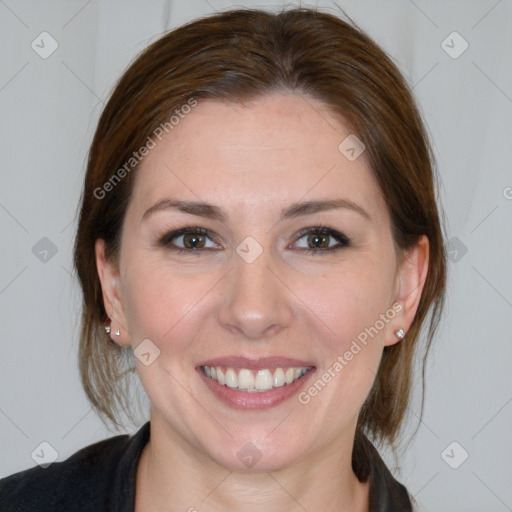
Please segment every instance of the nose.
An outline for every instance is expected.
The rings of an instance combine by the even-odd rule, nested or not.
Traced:
[[[224,282],[224,292],[225,300],[219,310],[219,322],[225,328],[247,339],[256,340],[276,334],[289,325],[292,317],[292,311],[290,302],[292,295],[280,276],[278,263],[265,251],[252,263],[247,262],[234,251],[233,269],[228,274]]]

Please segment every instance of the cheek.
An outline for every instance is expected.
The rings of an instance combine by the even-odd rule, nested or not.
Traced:
[[[328,410],[338,410],[356,414],[370,390],[377,372],[383,349],[383,340],[388,328],[389,322],[394,317],[394,311],[390,310],[393,284],[392,260],[386,261],[385,257],[378,258],[370,255],[366,255],[356,260],[346,261],[334,271],[315,280],[315,286],[304,282],[304,286],[298,293],[311,310],[309,317],[314,325],[314,332],[321,333],[316,341],[324,354],[323,363],[312,384],[316,389],[310,388],[306,391],[310,397],[318,396]]]
[[[315,279],[310,282],[306,278],[303,282],[304,286],[298,293],[314,313],[311,318],[317,318],[316,322],[321,330],[327,334],[326,339],[337,351],[348,349],[352,340],[371,329],[379,319],[381,314],[385,315],[391,303],[393,277],[390,271],[391,266],[378,262],[378,258],[369,256],[344,262],[331,272]],[[372,329],[372,339],[380,339],[385,333],[386,324],[379,322],[377,335]]]
[[[170,268],[161,262],[153,262],[149,259],[142,264],[126,265],[129,269],[125,281],[126,285],[124,291],[127,320],[134,344],[145,338],[154,339],[157,344],[175,335],[186,322],[187,316],[210,287],[207,276],[201,278],[182,275],[174,269]]]
[[[309,304],[313,304],[309,317],[314,324],[313,330],[318,336],[315,341],[318,345],[323,356],[321,366],[307,388],[298,397],[301,404],[314,409],[313,420],[317,427],[324,429],[327,436],[335,436],[342,422],[349,421],[356,421],[360,410],[374,382],[382,355],[383,345],[382,340],[389,324],[380,319],[388,312],[391,286],[392,281],[381,266],[376,264],[354,265],[349,266],[348,262],[343,269],[317,281],[316,288],[302,288],[304,301]],[[390,314],[386,320],[392,319]]]

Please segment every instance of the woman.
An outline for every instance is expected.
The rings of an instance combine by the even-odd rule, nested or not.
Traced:
[[[115,424],[131,404],[126,378],[132,361],[151,404],[150,419],[134,436],[119,436],[85,448],[63,462],[19,473],[0,481],[2,510],[76,510],[157,511],[262,510],[413,511],[413,499],[402,484],[394,479],[370,441],[395,445],[407,410],[414,353],[428,350],[442,309],[445,281],[445,259],[428,138],[410,92],[395,65],[366,34],[336,17],[308,9],[295,9],[276,14],[255,10],[230,11],[195,21],[163,36],[140,55],[121,78],[103,112],[90,151],[75,247],[75,264],[84,294],[79,364],[86,394],[101,416]],[[420,328],[428,321],[426,345],[418,348]]]

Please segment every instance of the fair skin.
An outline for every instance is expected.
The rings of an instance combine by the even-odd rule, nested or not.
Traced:
[[[424,237],[399,261],[394,247],[386,204],[363,155],[350,162],[337,148],[350,132],[320,101],[291,94],[275,93],[242,105],[202,102],[142,160],[124,222],[118,265],[106,260],[103,241],[96,242],[96,257],[105,306],[114,327],[122,330],[117,342],[135,347],[149,338],[161,353],[148,367],[136,359],[138,374],[151,403],[151,438],[142,455],[137,472],[136,511],[218,511],[222,510],[267,511],[368,511],[369,483],[359,483],[350,466],[357,416],[375,378],[384,347],[399,342],[394,330],[408,328],[413,321],[428,267],[428,240]],[[306,405],[293,396],[273,407],[251,410],[236,409],[220,400],[205,384],[196,367],[207,359],[235,355],[254,359],[273,356],[298,358],[315,366],[301,392],[308,389],[344,353],[363,330],[396,305],[401,309]],[[165,207],[143,216],[158,201],[168,197],[188,201],[202,201],[219,207],[225,214],[223,221]],[[296,234],[319,223],[347,236],[350,245],[315,254],[304,249],[315,247],[314,236]],[[296,202],[344,199],[353,205],[281,219],[281,211]],[[250,264],[236,252],[236,247],[250,235],[264,251]],[[164,234],[189,226],[205,228],[213,235],[177,236],[164,247],[157,242]],[[236,455],[249,442],[261,458],[250,468]],[[320,233],[322,248],[340,245],[334,237]],[[199,237],[201,250],[185,249]]]

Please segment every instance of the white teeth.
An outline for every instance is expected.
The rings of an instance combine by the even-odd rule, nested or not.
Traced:
[[[271,389],[273,385],[273,377],[269,369],[264,369],[262,370],[258,370],[255,381],[255,388],[260,391],[266,391]]]
[[[238,378],[238,388],[241,389],[251,389],[255,387],[255,380],[253,375],[251,371],[247,369],[243,369],[239,371]]]
[[[273,386],[276,387],[280,387],[284,385],[285,381],[285,376],[284,372],[282,368],[278,368],[274,371],[273,380]]]
[[[273,372],[269,369],[261,369],[255,372],[251,370],[243,368],[237,371],[232,368],[228,368],[224,371],[219,367],[215,367],[203,366],[204,374],[223,385],[242,391],[249,392],[263,392],[290,384],[304,375],[309,369],[309,367],[291,367],[284,370],[284,368],[276,368]]]
[[[237,387],[238,385],[238,381],[237,376],[234,370],[230,368],[228,368],[225,375],[225,383],[228,387],[233,388]]]

